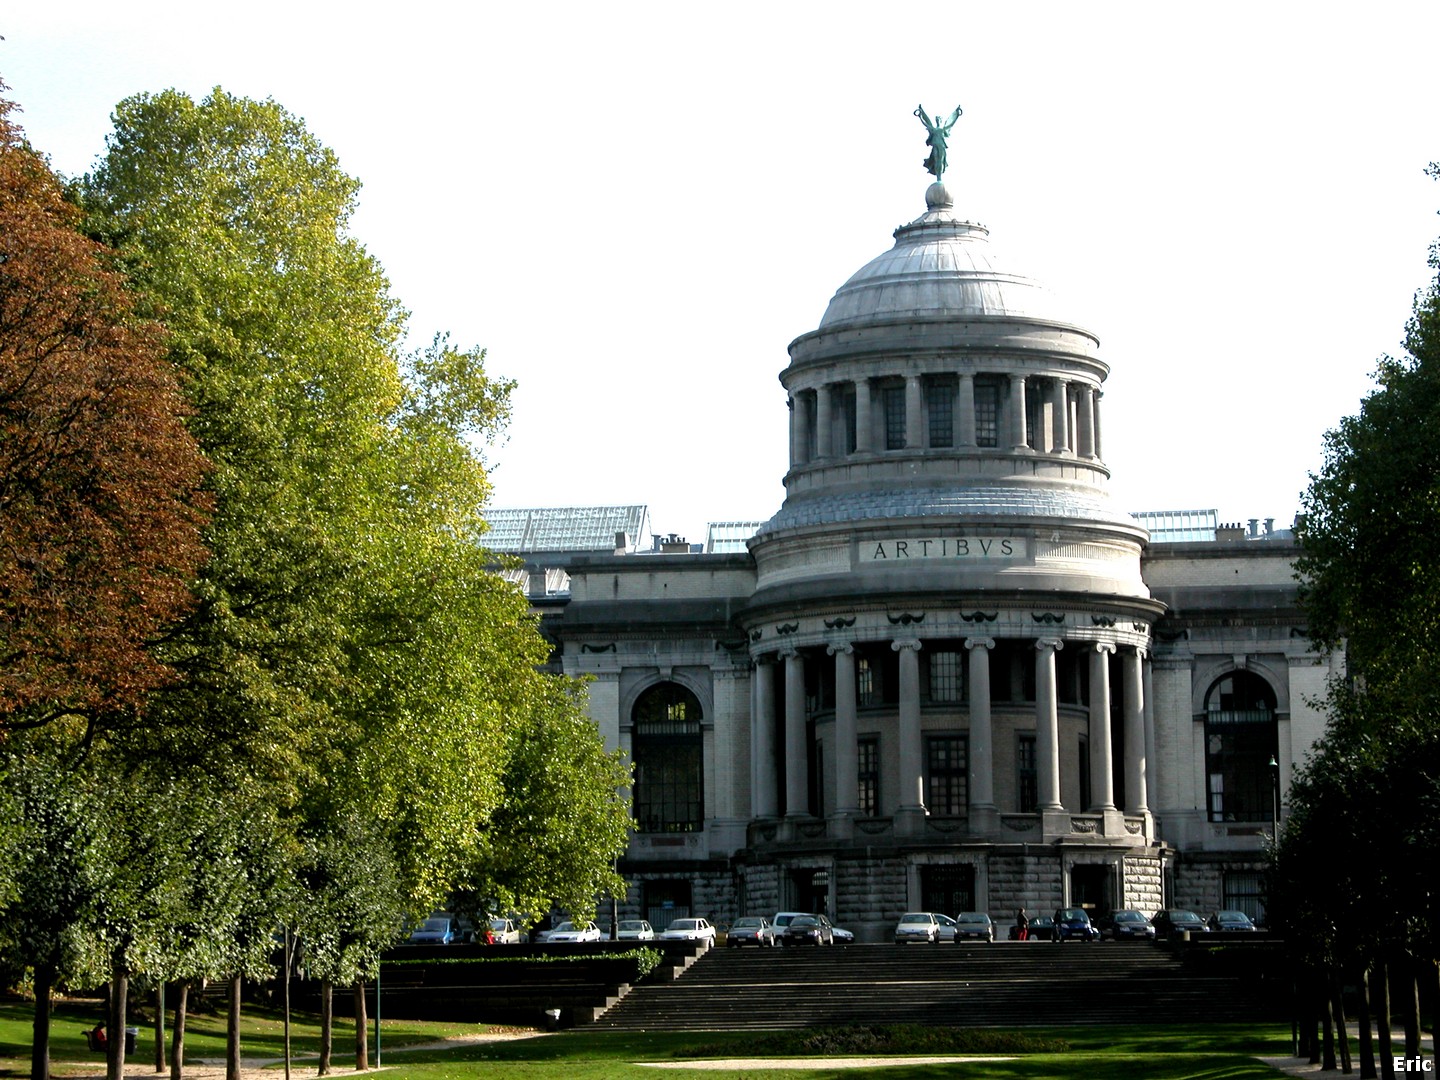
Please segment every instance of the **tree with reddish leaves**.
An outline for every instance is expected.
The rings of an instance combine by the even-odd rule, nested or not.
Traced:
[[[67,716],[88,720],[135,714],[151,691],[173,677],[147,646],[191,605],[190,584],[203,559],[205,460],[185,425],[185,403],[167,359],[159,326],[136,319],[121,277],[105,266],[105,250],[76,230],[78,212],[64,200],[60,183],[11,118],[14,104],[0,98],[0,736]]]

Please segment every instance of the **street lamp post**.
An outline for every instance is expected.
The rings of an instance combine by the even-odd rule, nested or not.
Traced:
[[[1280,801],[1279,780],[1279,764],[1273,752],[1268,762],[1269,774],[1271,782],[1272,806],[1272,830],[1271,835],[1272,845],[1278,848],[1278,825]]]

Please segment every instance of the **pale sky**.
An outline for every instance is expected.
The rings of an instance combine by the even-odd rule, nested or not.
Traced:
[[[707,521],[768,518],[781,505],[787,452],[785,396],[777,380],[791,340],[814,329],[836,289],[924,208],[924,130],[911,111],[965,109],[952,135],[947,183],[962,214],[989,227],[997,263],[1045,283],[1099,340],[1106,363],[1104,449],[1116,497],[1127,510],[1218,508],[1223,521],[1271,517],[1288,526],[1328,428],[1357,408],[1379,355],[1396,352],[1439,225],[1440,187],[1422,172],[1440,153],[1434,66],[1440,4],[1068,3],[599,3],[220,3],[82,2],[0,8],[0,70],[31,141],[66,175],[84,173],[102,152],[113,105],[130,94],[176,87],[200,99],[213,87],[285,105],[364,183],[353,231],[386,269],[419,345],[439,331],[488,350],[491,371],[519,380],[507,442],[489,452],[498,507],[648,503],[654,529],[703,540]]]

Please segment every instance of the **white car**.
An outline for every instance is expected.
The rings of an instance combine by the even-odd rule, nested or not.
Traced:
[[[547,943],[580,942],[601,941],[601,933],[597,925],[592,922],[579,926],[573,922],[567,921],[562,923],[550,932],[546,939]]]
[[[482,939],[488,944],[520,944],[522,937],[521,931],[510,918],[497,917],[489,920],[490,935],[488,939]]]
[[[901,945],[914,942],[938,944],[940,932],[939,922],[933,912],[909,912],[903,914],[897,925],[894,937],[895,943]]]
[[[795,912],[777,912],[770,921],[777,939],[782,936],[786,928],[793,919],[805,915],[813,914],[809,912]]]
[[[716,932],[714,927],[705,918],[681,918],[672,921],[659,937],[666,940],[714,941]]]
[[[942,913],[934,913],[939,927],[937,937],[940,942],[952,942],[956,940],[957,934],[957,920]]]
[[[639,940],[646,941],[655,939],[656,935],[650,923],[645,920],[622,920],[618,923],[617,940]]]

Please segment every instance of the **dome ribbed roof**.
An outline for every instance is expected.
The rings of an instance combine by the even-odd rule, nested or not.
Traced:
[[[944,185],[936,183],[926,191],[927,213],[895,231],[895,246],[863,266],[836,292],[820,324],[821,331],[898,319],[933,318],[1016,317],[1069,324],[1058,312],[1053,295],[1035,280],[996,268],[985,226],[962,220],[953,211],[953,200]]]

